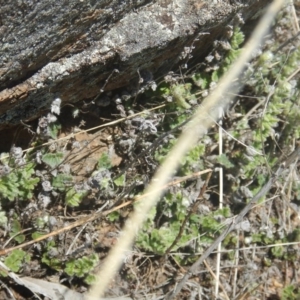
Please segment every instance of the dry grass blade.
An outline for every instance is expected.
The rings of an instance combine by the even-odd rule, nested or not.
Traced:
[[[299,32],[300,28],[299,27],[298,20],[294,4],[294,2],[295,1],[291,0],[290,1],[291,9],[290,7],[291,13],[291,18],[292,18],[294,22],[293,23],[293,27],[295,28],[293,28],[296,33]]]
[[[219,276],[216,275],[210,267],[208,263],[205,260],[204,263],[206,267],[214,279],[215,281],[219,281]],[[220,281],[217,285],[221,287],[224,294],[225,299],[228,300],[230,299],[227,294],[226,291],[226,290],[222,284],[221,283]],[[218,296],[216,293],[216,297]]]
[[[272,21],[284,2],[283,0],[275,0],[269,7],[240,56],[225,76],[220,81],[220,83],[213,93],[205,99],[186,128],[176,144],[167,157],[163,165],[159,168],[147,190],[146,193],[153,193],[138,205],[126,223],[122,235],[113,249],[112,249],[104,263],[102,268],[97,276],[97,280],[91,289],[87,299],[90,299],[102,296],[106,288],[120,267],[123,261],[124,255],[130,248],[133,242],[137,232],[146,218],[149,211],[158,201],[162,193],[161,187],[167,183],[179,164],[180,159],[195,145],[198,139],[196,137],[200,138],[206,134],[208,130],[218,118],[219,114],[219,109],[226,109],[229,103],[229,99],[223,99],[223,95],[229,91],[232,85],[233,80],[238,77],[244,68],[245,63],[250,60],[252,54],[262,40]],[[171,298],[179,292],[184,283],[177,287],[175,294]]]
[[[219,243],[218,248],[217,260],[216,265],[216,267],[215,294],[217,298],[219,293],[220,277],[220,272],[221,256],[221,252],[220,254],[221,248],[221,243]],[[223,209],[223,167],[220,167],[219,170],[219,209]],[[223,140],[222,119],[219,123],[219,155],[223,155]]]

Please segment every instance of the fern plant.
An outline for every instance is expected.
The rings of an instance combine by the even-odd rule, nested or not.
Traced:
[[[80,278],[84,278],[84,281],[88,284],[94,283],[93,282],[95,278],[91,273],[97,265],[99,261],[98,255],[96,254],[92,254],[88,256],[84,256],[78,259],[72,259],[67,262],[64,269],[64,272],[70,276],[75,276]]]
[[[18,199],[19,200],[27,200],[33,197],[33,191],[40,179],[35,176],[35,164],[31,162],[23,166],[21,166],[13,170],[7,175],[0,177],[0,193],[4,199],[7,199],[11,201]]]
[[[4,262],[5,264],[11,271],[16,273],[19,272],[22,266],[30,261],[30,255],[24,251],[20,249],[15,249],[5,258]],[[3,275],[6,277],[6,274],[2,274],[4,273],[0,274]]]

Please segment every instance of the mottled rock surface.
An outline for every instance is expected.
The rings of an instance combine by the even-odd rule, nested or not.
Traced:
[[[0,12],[0,128],[17,124],[22,120],[27,121],[35,118],[48,108],[55,97],[60,97],[64,103],[73,103],[94,98],[100,93],[100,89],[105,85],[105,90],[111,90],[132,84],[138,77],[138,72],[153,74],[154,78],[165,74],[177,65],[185,62],[184,47],[195,47],[192,52],[193,58],[188,63],[189,67],[198,60],[204,57],[212,46],[215,39],[223,37],[227,25],[231,24],[238,17],[243,18],[251,31],[251,25],[270,1],[266,0],[250,0],[245,4],[237,1],[189,0],[159,0],[155,1],[143,0],[67,0],[60,1],[12,0],[1,3]]]

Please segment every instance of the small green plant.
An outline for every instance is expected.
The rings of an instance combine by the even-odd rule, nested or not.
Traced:
[[[15,249],[17,250],[13,250],[5,259],[4,262],[7,267],[13,272],[19,272],[22,266],[30,261],[30,255],[22,250],[20,249]]]
[[[166,195],[155,210],[153,209],[137,238],[137,245],[143,249],[162,255],[168,249],[178,236],[182,223],[188,212],[189,206],[189,202],[187,198],[183,196],[182,192],[178,191],[176,194],[168,193]],[[206,215],[200,216],[196,214],[191,214],[183,231],[177,243],[172,250],[176,251],[181,247],[188,246],[191,241],[195,242],[198,241],[198,244],[211,242],[222,227],[218,220],[220,216],[225,217],[230,217],[230,211],[227,207],[223,209],[212,212]],[[157,226],[157,218],[165,220],[161,226]]]
[[[274,257],[278,258],[282,258],[283,254],[284,254],[284,250],[283,246],[279,245],[274,247],[271,250],[272,255],[274,255]]]
[[[230,168],[234,167],[234,163],[233,165],[232,163],[228,158],[226,154],[221,154],[220,157],[219,155],[217,159],[218,163],[219,163],[226,168]]]
[[[28,163],[27,164],[16,168],[12,170],[9,174],[5,175],[0,178],[0,193],[3,198],[8,200],[13,201],[17,199],[21,200],[25,200],[29,199],[33,197],[33,191],[39,181],[39,178],[35,177],[35,163]]]
[[[73,176],[69,174],[67,174],[61,173],[54,177],[53,176],[52,183],[52,187],[57,190],[61,192],[64,192],[67,188],[72,186],[74,183]]]
[[[61,152],[58,152],[54,153],[48,153],[43,155],[42,157],[42,161],[48,165],[52,168],[56,168],[62,162],[64,158],[64,154]]]
[[[109,214],[108,214],[107,218],[110,222],[114,222],[118,220],[119,220],[120,216],[120,213],[117,211],[115,211],[111,213]]]
[[[112,167],[111,162],[111,160],[107,152],[104,152],[100,157],[98,161],[98,164],[97,169],[99,170],[103,170],[110,169]]]
[[[99,260],[98,256],[95,254],[90,254],[92,255],[81,257],[83,258],[77,259],[72,259],[67,262],[65,266],[64,271],[67,275],[71,276],[75,276],[81,278],[85,278],[83,279],[87,282],[85,283],[91,284],[92,283],[94,279],[93,275],[90,274],[98,264]]]
[[[4,228],[6,228],[8,219],[7,219],[5,211],[1,211],[0,209],[0,226]],[[1,210],[1,206],[0,204],[0,208]]]
[[[171,95],[173,96],[176,101],[177,105],[182,108],[187,109],[191,108],[191,105],[186,102],[187,99],[191,100],[196,98],[191,92],[192,85],[191,83],[187,83],[185,84],[180,84],[172,85],[170,91]]]
[[[300,291],[299,287],[298,287],[291,285],[287,285],[282,291],[281,298],[279,299],[284,300],[298,300],[300,297]]]
[[[61,129],[61,124],[59,122],[55,121],[56,122],[49,123],[48,128],[48,132],[49,136],[53,139],[57,139],[58,134]]]
[[[114,184],[118,187],[124,186],[125,184],[125,179],[126,179],[124,174],[120,176],[115,179],[114,180]]]
[[[58,271],[62,269],[62,262],[60,258],[59,258],[55,255],[54,254],[58,253],[57,246],[56,244],[53,240],[48,242],[47,243],[44,250],[45,250],[42,256],[41,262],[47,265],[51,268]],[[37,238],[39,235],[37,232],[36,234]]]
[[[16,219],[17,217],[15,214],[14,218],[11,223],[11,229],[9,234],[14,240],[20,244],[25,241],[25,235],[19,233],[23,230],[22,229],[20,222]]]
[[[88,191],[84,190],[75,190],[75,188],[72,188],[67,191],[65,199],[65,203],[69,206],[74,207],[79,206],[79,205],[84,197],[88,194]]]
[[[233,33],[233,34],[230,40],[230,46],[228,50],[225,55],[225,58],[220,65],[220,67],[212,73],[211,78],[213,82],[217,83],[221,77],[222,77],[239,55],[241,51],[241,46],[244,41],[245,37],[243,33],[240,29],[239,27],[235,27]]]

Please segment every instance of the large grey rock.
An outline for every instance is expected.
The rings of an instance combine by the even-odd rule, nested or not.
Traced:
[[[138,71],[156,76],[164,75],[177,65],[185,62],[184,49],[193,45],[193,59],[188,62],[189,66],[206,55],[216,38],[222,37],[226,28],[238,14],[249,24],[260,15],[261,10],[271,1],[265,0],[250,0],[245,4],[233,1],[209,0],[74,0],[53,1],[17,0],[7,1],[1,0],[0,13],[0,127],[17,124],[22,120],[27,121],[37,117],[47,109],[55,97],[60,97],[64,103],[74,103],[81,100],[93,99],[100,93],[100,89],[105,85],[105,90],[111,90],[128,85],[138,78]]]

